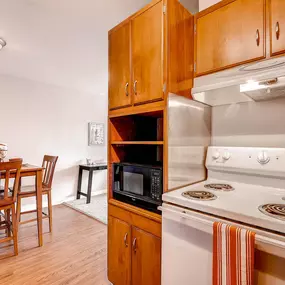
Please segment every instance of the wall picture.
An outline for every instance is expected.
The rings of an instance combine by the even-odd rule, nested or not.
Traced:
[[[90,122],[88,125],[88,144],[89,146],[96,145],[104,145],[104,125],[105,124],[101,123]]]

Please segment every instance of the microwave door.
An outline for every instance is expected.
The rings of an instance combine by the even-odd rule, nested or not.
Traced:
[[[143,181],[144,179],[144,175],[139,173],[129,172],[124,171],[123,174],[123,190],[131,193],[139,195],[143,195],[144,189]]]

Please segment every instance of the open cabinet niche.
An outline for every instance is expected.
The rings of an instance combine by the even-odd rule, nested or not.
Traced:
[[[146,144],[144,143],[154,144],[163,143],[163,112],[161,111],[151,113],[147,114],[133,115],[126,116],[113,118],[110,119],[110,138],[112,144],[121,143],[131,143],[131,142],[139,144],[139,143]]]
[[[161,145],[122,145],[118,144],[120,145],[113,145],[111,146],[111,150],[112,158],[113,162],[117,162],[134,163],[138,164],[157,165],[162,165],[163,159],[163,146]]]
[[[163,126],[164,122],[163,111],[159,109],[158,111],[117,117],[109,118],[109,175],[109,196],[111,199],[113,194],[112,191],[113,163],[129,163],[156,166],[163,166],[164,147]]]

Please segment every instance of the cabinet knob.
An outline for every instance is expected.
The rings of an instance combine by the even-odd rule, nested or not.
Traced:
[[[256,43],[258,47],[260,44],[260,33],[258,28],[256,31]]]
[[[129,83],[127,82],[125,86],[125,92],[126,96],[129,96],[128,87],[129,87]]]
[[[137,249],[136,244],[137,240],[138,239],[134,238],[133,242],[133,246],[132,244],[134,252],[136,252]]]
[[[275,26],[276,35],[276,39],[279,40],[280,36],[280,27],[279,22],[276,22],[276,28]]]
[[[127,239],[128,235],[128,233],[126,233],[124,237],[124,241],[125,247],[128,247]]]
[[[137,85],[138,81],[136,80],[135,79],[133,86],[133,90],[135,95],[137,95]]]

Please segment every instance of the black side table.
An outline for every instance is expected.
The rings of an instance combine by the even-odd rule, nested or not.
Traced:
[[[80,198],[81,195],[85,197],[87,197],[87,204],[90,203],[91,199],[92,182],[93,178],[93,173],[94,171],[103,170],[107,169],[107,164],[100,164],[98,165],[79,165],[79,175],[78,180],[77,195],[77,199],[81,199]],[[81,193],[82,178],[83,170],[89,171],[88,184],[87,194],[82,192]]]

